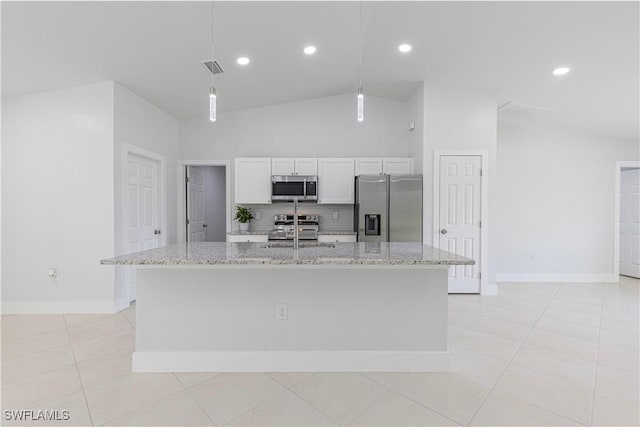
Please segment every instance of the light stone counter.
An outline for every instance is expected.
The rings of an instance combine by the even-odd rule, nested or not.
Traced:
[[[102,260],[101,264],[114,265],[146,265],[150,266],[189,265],[359,265],[391,265],[395,266],[406,265],[472,265],[474,261],[421,243],[371,242],[349,243],[328,243],[300,242],[300,248],[295,250],[285,242],[253,243],[193,242],[194,243],[175,244],[164,247]]]
[[[235,230],[237,231],[232,231],[227,233],[227,235],[235,235],[233,236],[242,235],[268,235],[269,231],[260,230],[252,231],[241,231]],[[356,235],[357,233],[355,231],[341,230],[336,231],[318,231],[318,235]]]

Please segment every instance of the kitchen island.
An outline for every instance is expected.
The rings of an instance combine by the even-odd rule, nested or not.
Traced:
[[[101,264],[137,266],[136,339],[133,366],[134,372],[195,372],[396,371],[447,371],[449,366],[447,346],[447,286],[449,265],[472,265],[472,260],[419,243],[367,243],[301,243],[297,250],[282,243],[195,243],[177,244],[104,260]]]

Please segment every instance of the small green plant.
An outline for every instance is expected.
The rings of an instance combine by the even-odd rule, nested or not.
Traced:
[[[251,212],[251,208],[248,208],[237,205],[237,209],[235,217],[236,218],[234,219],[240,223],[247,223],[251,221],[251,220],[255,218]]]

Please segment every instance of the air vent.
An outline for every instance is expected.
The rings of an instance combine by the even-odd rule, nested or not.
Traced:
[[[507,116],[517,118],[537,119],[547,117],[553,112],[546,108],[542,107],[520,104],[515,103],[508,101],[498,107],[498,115]]]
[[[203,63],[201,64],[205,65],[210,72],[215,75],[218,74],[222,74],[224,71],[216,60],[206,60],[201,62]]]

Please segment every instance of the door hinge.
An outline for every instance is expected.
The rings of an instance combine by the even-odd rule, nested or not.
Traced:
[[[482,273],[480,272],[479,271],[478,278],[481,279]]]
[[[189,225],[190,223],[189,219],[186,219],[186,224]]]
[[[482,176],[483,175],[482,170],[481,168],[479,171],[479,175]]]
[[[186,177],[186,178],[185,182],[188,183],[189,183],[189,177]]]
[[[479,224],[480,229],[482,226],[482,222],[480,219]]]

